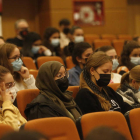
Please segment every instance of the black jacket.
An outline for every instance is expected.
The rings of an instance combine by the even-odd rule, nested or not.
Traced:
[[[6,40],[7,43],[11,43],[17,45],[15,46],[22,47],[23,45],[23,40],[21,40],[16,37],[14,38],[10,38]]]
[[[31,103],[27,105],[25,110],[25,114],[27,118],[27,120],[31,120],[39,118],[52,117],[68,117],[66,113],[58,106],[51,100],[44,95],[43,94],[39,94]],[[77,106],[76,109],[80,112],[79,108]]]
[[[105,111],[101,106],[101,105],[96,95],[92,93],[86,88],[82,88],[78,93],[75,99],[75,100],[77,104],[81,110],[83,114],[94,112]],[[109,110],[112,111],[118,111],[123,113],[123,114],[132,109],[132,107],[128,104],[124,102],[123,101],[122,97],[118,94],[111,88],[107,86],[107,87],[104,88],[108,94],[110,98],[110,102],[112,106],[113,107]],[[102,93],[105,94],[103,90],[102,89]]]

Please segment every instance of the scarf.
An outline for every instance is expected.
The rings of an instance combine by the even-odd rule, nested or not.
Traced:
[[[81,112],[79,113],[76,108],[77,106],[72,96],[72,92],[68,91],[62,92],[57,85],[54,79],[54,78],[58,73],[60,69],[63,65],[59,62],[55,61],[50,61],[45,63],[40,67],[36,80],[36,86],[40,91],[40,93],[45,95],[45,96],[51,100],[64,111],[67,114],[68,118],[69,116],[72,120],[74,116],[74,122],[77,119],[81,116],[80,114]],[[71,115],[72,113],[73,117]]]

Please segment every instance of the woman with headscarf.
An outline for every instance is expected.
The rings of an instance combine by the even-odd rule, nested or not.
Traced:
[[[25,110],[25,114],[26,114],[28,120],[37,119],[37,118],[54,117],[61,117],[63,116],[68,117],[75,121],[77,119],[81,116],[81,113],[72,96],[72,92],[66,90],[68,87],[68,78],[67,80],[68,75],[64,66],[60,63],[56,61],[45,62],[40,68],[36,80],[36,85],[39,90],[40,90],[40,94],[29,104],[27,106]]]

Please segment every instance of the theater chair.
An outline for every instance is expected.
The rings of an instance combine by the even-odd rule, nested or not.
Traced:
[[[72,58],[73,57],[70,56],[66,57],[66,63],[67,69],[70,69],[74,67],[75,65],[72,60]]]
[[[91,130],[97,127],[101,126],[105,126],[110,127],[115,130],[123,134],[127,139],[128,140],[132,140],[132,138],[126,121],[125,118],[122,113],[115,111],[105,111],[103,112],[98,112],[86,114],[84,115],[76,122],[77,126],[81,139],[84,139]]]
[[[38,70],[34,70],[33,69],[29,70],[29,73],[33,75],[35,79],[36,79],[36,78],[38,74]]]
[[[128,40],[132,40],[132,36],[127,34],[119,34],[118,37],[119,39]]]
[[[94,45],[95,49],[96,49],[103,46],[111,46],[111,41],[106,39],[96,39],[98,40],[94,40]]]
[[[112,83],[108,85],[110,87],[115,91],[119,88],[120,84],[121,83]]]
[[[42,57],[38,57],[37,62],[38,68],[44,63],[50,61],[57,61],[63,64],[64,65],[63,59],[61,57],[55,56],[40,56]]]
[[[8,133],[9,132],[11,132],[15,130],[10,126],[6,124],[0,124],[0,138],[4,135]]]
[[[23,57],[22,60],[24,64],[29,70],[32,69],[37,70],[35,63],[34,63],[32,58],[30,57]]]
[[[24,90],[18,91],[17,94],[17,102],[18,108],[22,116],[26,119],[27,119],[25,114],[24,111],[26,107],[27,104],[31,103],[32,100],[37,97],[38,93],[39,95],[39,90],[37,89],[26,89]]]
[[[126,114],[125,114],[127,122],[128,122],[130,129],[131,132],[134,140],[140,140],[140,108],[135,108],[137,109],[130,110],[130,112],[129,112]]]
[[[73,92],[72,96],[74,99],[79,91],[79,86],[69,86],[67,90],[72,91]]]
[[[103,39],[107,39],[111,41],[114,39],[116,39],[116,35],[110,34],[102,34],[101,37]]]
[[[32,130],[37,131],[49,137],[50,139],[51,140],[80,140],[77,129],[76,130],[76,126],[74,122],[70,118],[66,117],[53,117],[49,118],[44,118],[40,119],[32,120],[28,122],[24,125],[23,129],[28,130]]]

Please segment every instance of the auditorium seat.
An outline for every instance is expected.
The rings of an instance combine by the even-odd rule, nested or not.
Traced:
[[[74,92],[73,93],[72,95],[74,99],[79,91],[79,86],[69,86],[67,90]]]
[[[40,56],[42,57],[38,57],[37,62],[38,68],[44,63],[50,61],[57,61],[64,65],[63,59],[61,57],[55,56]]]
[[[97,39],[95,40],[94,41],[94,45],[95,49],[96,49],[103,46],[111,46],[111,41],[106,39]]]
[[[0,140],[2,136],[7,134],[9,132],[15,131],[14,130],[10,125],[4,124],[0,124]]]
[[[22,59],[24,64],[29,70],[32,69],[37,70],[35,63],[34,63],[32,58],[30,57],[23,57]]]
[[[124,44],[124,40],[119,39],[119,40],[116,39],[112,41],[113,45],[113,47],[114,47],[116,51],[118,56],[120,56],[123,49]]]
[[[85,41],[92,45],[92,44],[95,39],[99,39],[100,38],[99,35],[95,34],[85,34],[84,38],[85,36]]]
[[[33,75],[35,79],[36,79],[36,78],[38,74],[38,70],[34,70],[33,69],[29,70],[29,73]]]
[[[75,65],[72,60],[72,58],[73,57],[70,56],[66,57],[66,63],[67,69],[70,69],[74,67]]]
[[[121,83],[112,83],[108,85],[110,87],[115,91],[119,88],[120,84]]]
[[[130,123],[130,129],[132,133],[133,139],[136,140],[140,140],[140,108],[135,108],[137,109],[130,110],[129,114],[128,112],[126,117],[127,119],[129,125]]]
[[[107,112],[103,111],[105,112],[101,112],[89,113],[84,115],[78,120],[76,124],[77,124],[78,129],[80,133],[81,138],[85,138],[90,131],[95,128],[101,126],[105,126],[110,127],[115,130],[121,133],[125,136],[126,136],[127,140],[132,140],[132,138],[126,121],[125,118],[122,113],[115,111],[109,111]]]
[[[36,98],[39,93],[39,90],[37,89],[24,89],[26,90],[21,90],[17,92],[17,102],[18,108],[21,114],[25,119],[26,117],[26,116],[24,112],[25,109],[27,104],[31,103],[31,101],[35,98]]]
[[[119,34],[118,37],[119,39],[128,40],[132,40],[132,36],[127,34]]]
[[[49,118],[45,118],[32,120],[26,123],[24,127],[25,130],[32,130],[37,131],[49,137],[50,139],[51,140],[80,140],[77,129],[76,130],[76,126],[74,122],[70,118],[66,117],[53,117]]]
[[[102,34],[101,37],[103,39],[107,39],[111,41],[114,39],[116,39],[116,35],[110,34]]]

